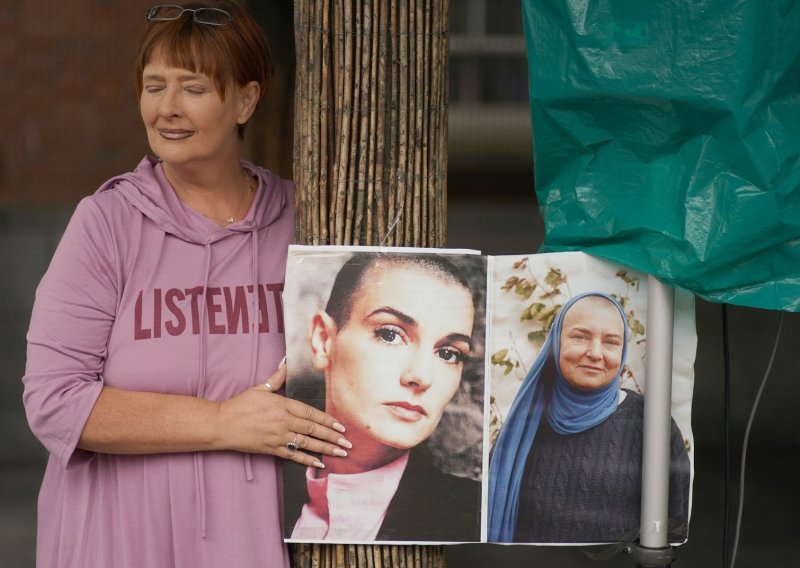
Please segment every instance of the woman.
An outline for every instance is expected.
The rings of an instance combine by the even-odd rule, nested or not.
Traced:
[[[280,300],[287,247],[293,236],[292,184],[239,158],[240,140],[244,127],[268,88],[271,64],[267,39],[240,3],[229,1],[192,7],[156,6],[147,12],[148,25],[135,65],[141,114],[152,151],[133,172],[115,177],[79,204],[37,292],[29,333],[24,400],[31,428],[51,454],[39,498],[37,564],[41,567],[140,566],[288,566],[287,553],[280,537],[278,457],[316,468],[323,464],[308,452],[344,456],[349,445],[340,424],[324,413],[273,393],[284,382],[284,342]]]
[[[480,483],[443,473],[437,469],[423,443],[434,433],[446,407],[459,387],[464,366],[474,349],[475,309],[472,291],[458,269],[445,258],[432,254],[385,254],[355,253],[338,272],[326,308],[314,314],[309,338],[313,367],[324,376],[324,410],[343,424],[354,447],[346,459],[323,455],[324,469],[288,467],[286,474],[286,536],[297,540],[378,541],[474,541],[480,538]]]
[[[497,542],[576,543],[631,541],[638,537],[641,491],[643,397],[631,391],[619,389],[620,375],[626,361],[629,332],[623,308],[612,296],[591,292],[574,297],[559,311],[538,356],[516,396],[493,450],[489,478],[489,540]],[[687,532],[690,466],[681,434],[673,420],[671,437],[670,516],[670,541],[684,540]]]

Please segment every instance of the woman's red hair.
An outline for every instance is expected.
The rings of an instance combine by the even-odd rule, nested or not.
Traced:
[[[143,69],[153,58],[162,58],[168,66],[186,69],[196,73],[202,73],[212,78],[223,100],[230,85],[243,86],[254,80],[260,85],[260,101],[267,92],[272,72],[271,50],[266,35],[243,4],[234,0],[218,0],[220,1],[186,3],[183,7],[192,9],[203,8],[216,8],[228,12],[233,19],[225,25],[217,26],[194,22],[191,12],[186,12],[177,20],[152,22],[142,39],[136,60],[135,72],[137,97],[141,96],[143,88]],[[240,137],[244,131],[240,126]]]

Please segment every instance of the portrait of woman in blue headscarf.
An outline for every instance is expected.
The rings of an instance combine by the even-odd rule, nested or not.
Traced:
[[[644,396],[620,387],[620,375],[625,366],[630,336],[625,310],[614,297],[597,291],[575,295],[558,312],[542,347],[514,399],[491,454],[489,470],[488,540],[494,542],[563,543],[627,542],[639,537]],[[670,542],[683,542],[687,536],[690,486],[690,463],[680,430],[673,420],[671,433],[670,514]]]

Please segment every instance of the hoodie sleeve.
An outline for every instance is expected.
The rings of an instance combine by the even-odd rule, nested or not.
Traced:
[[[27,340],[27,357],[23,399],[29,424],[33,432],[51,454],[66,467],[74,451],[87,419],[103,386],[102,374],[110,331],[115,318],[119,284],[113,234],[95,199],[89,197],[80,202],[59,244],[49,267],[37,289]]]

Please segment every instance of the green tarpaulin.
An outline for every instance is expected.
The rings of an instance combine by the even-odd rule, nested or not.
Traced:
[[[631,266],[712,301],[800,312],[800,2],[780,0],[522,0],[528,55],[536,188],[546,227],[544,251],[581,250]]]

